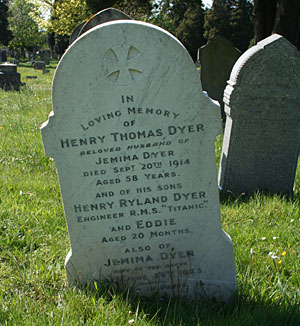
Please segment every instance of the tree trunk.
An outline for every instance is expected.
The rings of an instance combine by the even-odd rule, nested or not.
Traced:
[[[299,37],[300,27],[300,0],[277,0],[277,8],[276,15],[274,23],[273,32],[284,36],[289,41],[300,49],[300,41]]]
[[[277,33],[283,36],[292,43],[300,49],[300,0],[254,0],[255,29],[256,39],[257,42],[269,36],[273,33]]]
[[[258,42],[272,34],[275,19],[276,15],[276,0],[254,0],[254,7],[255,25],[255,29],[256,41]]]

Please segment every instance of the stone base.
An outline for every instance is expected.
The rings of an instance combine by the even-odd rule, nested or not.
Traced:
[[[0,88],[4,89],[5,91],[10,90],[15,90],[19,91],[19,87],[22,85],[25,85],[21,82],[20,78],[20,74],[16,72],[17,73],[6,73],[0,72]]]

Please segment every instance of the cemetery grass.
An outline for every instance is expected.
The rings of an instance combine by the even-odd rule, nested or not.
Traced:
[[[21,62],[18,69],[26,85],[18,92],[5,92],[0,89],[0,122],[1,156],[0,213],[1,217],[0,232],[0,325],[158,325],[300,325],[300,275],[299,268],[300,254],[299,239],[300,217],[300,166],[298,162],[294,198],[290,199],[258,193],[250,197],[241,196],[221,202],[222,228],[231,236],[234,246],[238,287],[238,296],[231,302],[188,302],[177,298],[169,299],[156,295],[149,299],[135,296],[131,291],[119,290],[109,284],[92,291],[67,287],[64,260],[69,249],[68,235],[64,217],[54,161],[44,155],[40,131],[41,124],[46,121],[51,110],[51,83],[56,63],[52,61],[47,75],[33,70],[31,66]],[[222,136],[216,139],[216,154],[219,160],[221,148]],[[26,79],[25,76],[37,76],[37,79]]]

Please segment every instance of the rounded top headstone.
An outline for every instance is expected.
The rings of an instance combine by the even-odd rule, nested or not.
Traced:
[[[199,54],[199,58],[201,65],[201,81],[203,90],[207,91],[208,95],[212,98],[219,101],[221,103],[222,101],[223,93],[226,86],[226,83],[229,78],[232,68],[237,60],[240,56],[241,52],[233,46],[232,42],[220,35],[219,35],[207,44],[198,50]]]
[[[111,98],[119,96],[120,91],[127,93],[133,92],[145,97],[152,97],[154,102],[158,105],[168,105],[171,98],[184,106],[191,96],[196,99],[202,95],[198,75],[195,69],[193,61],[188,52],[180,42],[171,34],[156,26],[142,22],[124,20],[105,23],[93,28],[79,37],[67,50],[58,64],[53,83],[53,98],[61,98],[58,102],[54,99],[54,112],[66,114],[65,106],[77,106],[78,102],[82,103],[82,107],[92,107],[99,108],[100,104],[105,107],[107,102],[111,102]],[[165,96],[166,89],[170,96]],[[169,63],[172,57],[172,64]]]
[[[251,98],[253,103],[269,98],[273,98],[282,101],[290,99],[294,99],[299,97],[300,80],[300,54],[296,47],[282,36],[277,34],[274,34],[269,37],[261,41],[256,45],[249,49],[238,59],[233,68],[226,88],[224,92],[224,101],[230,108],[230,114],[233,118],[235,107],[241,105],[245,102],[245,98]],[[246,113],[251,111],[249,107],[243,111]],[[295,112],[294,108],[290,105],[289,110]]]
[[[76,26],[72,32],[72,33],[69,39],[69,45],[70,45],[76,40],[79,35],[80,32],[82,28],[85,24],[86,23],[85,21]]]

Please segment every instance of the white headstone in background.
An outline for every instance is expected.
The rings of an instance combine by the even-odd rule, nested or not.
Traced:
[[[53,84],[53,113],[41,129],[46,154],[54,158],[56,162],[71,245],[71,250],[66,259],[66,267],[69,284],[85,284],[96,281],[112,280],[126,286],[134,286],[139,293],[149,295],[157,291],[162,295],[179,295],[195,298],[202,296],[230,298],[237,288],[232,243],[228,235],[222,231],[221,225],[214,146],[214,138],[221,130],[218,109],[207,97],[203,96],[199,79],[192,60],[186,50],[172,35],[153,25],[132,21],[122,21],[103,24],[89,31],[75,41],[65,54],[58,65]]]

